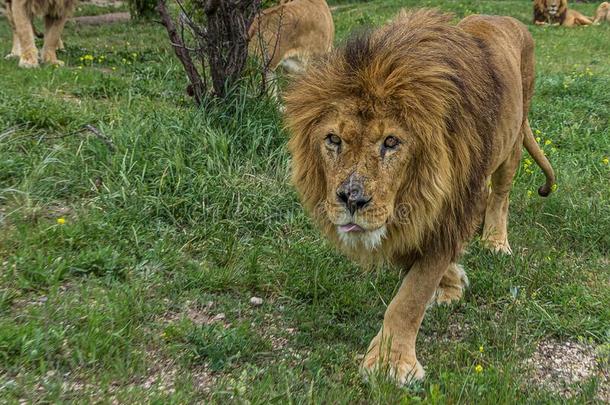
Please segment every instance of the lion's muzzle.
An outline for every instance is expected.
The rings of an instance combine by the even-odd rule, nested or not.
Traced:
[[[372,199],[372,197],[366,196],[364,192],[364,188],[362,178],[353,173],[337,188],[337,198],[339,202],[345,206],[352,216],[358,211],[362,209],[368,205]]]

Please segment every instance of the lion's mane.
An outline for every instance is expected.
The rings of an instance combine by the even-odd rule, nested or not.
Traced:
[[[567,0],[560,0],[560,2],[557,14],[555,16],[551,16],[548,12],[546,0],[534,0],[534,23],[539,22],[543,22],[563,24],[567,17],[568,9]]]

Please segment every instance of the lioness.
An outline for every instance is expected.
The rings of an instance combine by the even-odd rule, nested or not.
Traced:
[[[556,24],[568,27],[583,25],[588,25],[593,24],[591,20],[577,11],[568,8],[567,0],[534,0],[534,23],[537,25],[552,24]]]
[[[602,2],[597,9],[595,18],[593,22],[593,23],[598,24],[605,21],[610,23],[610,3],[606,2]]]
[[[34,33],[32,21],[34,15],[43,15],[45,25],[44,44],[42,50],[42,62],[63,66],[63,62],[57,59],[56,50],[62,47],[61,36],[65,22],[72,13],[77,0],[12,0],[7,2],[6,9],[7,18],[11,27],[13,35],[13,45],[12,50],[8,57],[15,56],[20,58],[18,66],[28,68],[38,66],[38,51],[34,42]]]
[[[526,27],[512,17],[468,16],[456,26],[449,23],[452,17],[432,9],[400,13],[393,22],[375,31],[352,37],[345,46],[333,52],[294,81],[285,94],[287,128],[291,133],[289,148],[293,158],[293,181],[305,207],[330,240],[351,257],[363,262],[388,260],[402,267],[407,273],[397,294],[387,308],[381,329],[373,339],[362,364],[365,373],[388,366],[392,377],[400,384],[424,377],[424,370],[416,357],[415,342],[428,303],[459,300],[467,283],[466,273],[457,263],[464,246],[483,220],[483,241],[494,250],[510,253],[507,231],[509,193],[513,177],[519,165],[523,144],[546,175],[546,183],[539,190],[539,195],[548,196],[554,183],[553,170],[532,135],[527,116],[534,89],[534,42]]]
[[[274,94],[277,98],[277,84],[275,80],[275,70],[281,66],[289,73],[302,73],[312,57],[319,56],[331,50],[334,37],[334,25],[330,10],[325,0],[284,0],[278,5],[262,11],[260,15],[256,17],[250,28],[249,33],[250,38],[249,49],[250,54],[257,56],[264,64],[268,64],[269,70],[266,81],[273,83]]]

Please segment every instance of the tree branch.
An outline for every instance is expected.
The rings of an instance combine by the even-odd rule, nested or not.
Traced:
[[[197,105],[201,105],[205,91],[206,90],[202,81],[200,75],[195,66],[188,50],[177,31],[175,26],[167,10],[164,0],[158,0],[157,9],[160,15],[162,24],[164,25],[170,38],[171,43],[176,55],[182,64],[184,68],[191,85],[191,89]]]

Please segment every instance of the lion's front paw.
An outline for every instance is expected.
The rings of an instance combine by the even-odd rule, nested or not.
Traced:
[[[22,52],[20,56],[19,66],[25,68],[33,68],[38,67],[38,53],[36,49],[32,49],[28,50]]]
[[[65,65],[65,62],[61,60],[57,59],[52,60],[46,61],[44,62],[55,66],[61,67]]]
[[[43,51],[43,62],[51,65],[60,66],[64,66],[64,62],[58,59],[57,58],[55,52],[51,52]]]
[[[488,239],[485,241],[485,245],[492,251],[496,253],[500,253],[508,255],[512,255],[512,250],[509,244],[507,239],[499,240],[492,239]]]
[[[459,301],[462,297],[465,289],[468,287],[469,283],[466,273],[463,268],[463,267],[457,264],[453,263],[449,267],[438,286],[436,291],[429,304],[437,303],[438,304],[450,304]]]
[[[415,357],[408,356],[402,351],[386,347],[383,345],[380,352],[379,340],[378,336],[374,338],[370,348],[361,365],[360,370],[364,379],[368,381],[371,376],[380,375],[386,376],[395,381],[397,385],[401,386],[406,385],[412,382],[423,380],[425,373],[424,369]]]

